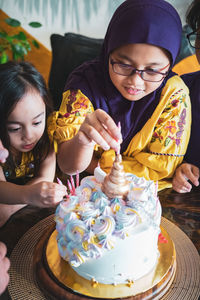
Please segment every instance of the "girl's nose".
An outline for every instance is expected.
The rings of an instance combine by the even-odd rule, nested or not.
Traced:
[[[25,128],[23,132],[23,140],[27,141],[31,141],[32,137],[32,133],[31,129],[27,128]]]
[[[143,79],[141,78],[141,74],[135,70],[135,72],[131,75],[128,77],[129,82],[132,84],[137,85],[143,83]]]

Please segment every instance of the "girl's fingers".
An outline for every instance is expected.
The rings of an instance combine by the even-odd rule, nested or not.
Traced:
[[[191,185],[189,188],[182,185],[180,185],[175,182],[173,182],[173,189],[178,192],[181,193],[186,193],[191,191]]]
[[[87,116],[86,121],[81,127],[81,129],[88,138],[90,140],[96,141],[94,142],[98,144],[105,150],[109,150],[110,148],[117,149],[119,144],[119,140],[121,140],[121,134],[119,129],[109,115],[103,111],[97,109],[96,114],[92,115],[92,114]]]
[[[3,148],[5,149],[0,149],[0,161],[1,163],[5,163],[6,159],[7,158],[9,154],[7,150],[8,149]]]
[[[192,167],[192,171],[195,177],[199,178],[199,168],[193,165]]]
[[[88,124],[86,125],[88,126],[84,126],[83,125],[82,130],[84,133],[88,138],[88,139],[92,140],[97,144],[101,146],[104,150],[109,150],[110,148],[110,146],[107,140],[109,141],[109,135],[104,128],[99,126],[96,123],[96,128]],[[110,139],[111,141],[111,136]]]
[[[199,170],[196,166],[188,164],[184,164],[182,169],[181,171],[182,175],[185,180],[189,180],[196,186],[200,185],[199,184],[199,180],[198,182],[199,176]]]
[[[200,185],[199,184],[199,168],[195,166],[192,166],[191,170],[192,172],[192,178],[190,179],[192,183],[196,186]]]
[[[100,124],[102,124],[113,138],[118,141],[121,141],[122,139],[121,133],[119,129],[112,118],[104,111],[99,109],[98,111],[97,109],[97,119],[98,119]]]
[[[173,189],[178,192],[181,193],[190,192],[192,187],[190,183],[188,182],[187,181],[185,177],[182,173],[178,173],[180,174],[176,174],[173,180]]]
[[[5,244],[1,242],[0,243],[0,258],[3,259],[1,258],[5,257],[6,253],[7,253],[7,249]]]

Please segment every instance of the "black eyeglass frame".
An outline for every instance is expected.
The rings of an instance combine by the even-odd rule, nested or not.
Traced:
[[[187,38],[191,47],[195,49],[200,49],[200,45],[199,47],[193,46],[190,40],[190,36],[195,35],[195,43],[196,41],[196,37],[199,36],[200,38],[200,33],[197,33],[197,31],[194,31],[186,35]]]
[[[168,71],[164,73],[156,71],[151,71],[152,73],[159,74],[163,76],[164,77],[159,80],[155,81],[151,80],[147,80],[143,78],[143,73],[145,72],[149,72],[146,70],[140,70],[131,66],[131,65],[120,63],[113,61],[112,57],[111,59],[110,57],[110,62],[112,66],[113,71],[117,74],[123,76],[131,76],[135,73],[137,72],[141,78],[145,81],[152,82],[159,82],[168,75],[168,74],[170,70],[168,70]],[[117,72],[114,70],[114,66],[115,64],[124,66],[128,66],[132,68],[132,70],[130,74],[129,75],[125,75]],[[170,64],[169,62],[169,64],[161,69],[161,70],[169,66]]]

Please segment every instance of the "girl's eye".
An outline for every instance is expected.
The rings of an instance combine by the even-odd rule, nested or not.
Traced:
[[[8,132],[16,132],[20,130],[20,128],[8,128]]]
[[[132,69],[133,67],[131,65],[123,64],[119,64],[120,67],[124,69]]]
[[[34,126],[37,126],[41,124],[43,122],[41,121],[37,121],[39,122],[36,122],[35,121]]]
[[[157,73],[157,71],[152,69],[149,69],[145,70],[146,73],[152,75],[156,75]]]

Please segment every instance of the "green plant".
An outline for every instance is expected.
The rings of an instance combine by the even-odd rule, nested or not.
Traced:
[[[19,31],[18,33],[14,34],[10,34],[4,30],[0,28],[0,64],[1,64],[5,63],[11,59],[16,61],[20,60],[24,60],[24,56],[27,55],[30,50],[31,52],[31,45],[32,45],[37,48],[39,48],[39,43],[35,40],[31,40],[30,42],[26,35],[23,31]],[[12,18],[8,18],[4,20],[9,26],[14,27],[20,27],[21,25],[20,21],[17,20]],[[28,25],[32,27],[37,28],[43,26],[38,22],[30,22]]]

